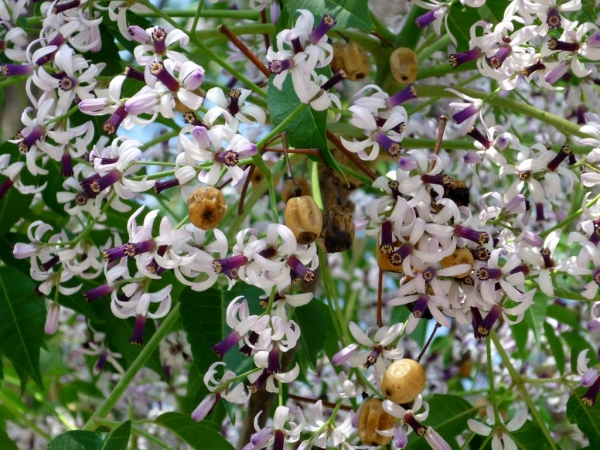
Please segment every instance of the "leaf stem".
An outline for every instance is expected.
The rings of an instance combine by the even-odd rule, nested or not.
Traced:
[[[567,120],[554,115],[548,112],[512,99],[495,95],[490,98],[486,98],[491,94],[482,91],[470,89],[460,88],[459,91],[464,94],[471,97],[481,99],[486,99],[486,103],[490,105],[516,112],[525,117],[532,117],[550,125],[567,135],[575,135],[581,137],[592,137],[580,131],[580,126]],[[446,86],[419,85],[419,97],[446,97],[455,98],[456,95],[445,90]]]
[[[498,409],[498,405],[496,400],[496,396],[494,384],[494,376],[493,372],[492,361],[491,340],[489,336],[486,340],[487,358],[487,367],[489,387],[489,392],[493,408],[494,416],[494,423],[497,425],[502,423]]]
[[[192,10],[178,10],[165,10],[161,11],[171,17],[192,18],[198,15],[199,17],[208,18],[235,19],[258,20],[259,18],[259,12],[252,10],[232,10],[228,9],[224,10],[210,9],[202,10],[199,12]],[[152,13],[137,13],[141,17],[162,17],[162,14]]]
[[[162,339],[169,333],[180,317],[179,306],[178,302],[172,309],[164,321],[122,377],[108,397],[93,414],[82,429],[85,430],[94,430],[98,425],[95,419],[103,419],[107,416],[126,390],[136,375],[157,348]]]
[[[346,323],[345,322],[341,313],[334,299],[337,294],[331,273],[328,265],[326,253],[319,246],[318,250],[319,260],[319,266],[321,270],[326,299],[328,304],[333,323],[339,340],[345,345],[350,342],[350,339],[347,328],[342,326]]]
[[[563,227],[567,225],[583,213],[583,208],[580,208],[571,214],[564,220],[556,224],[552,227],[540,234],[540,236],[543,240],[547,236],[553,231]],[[590,202],[586,205],[588,209],[600,200],[600,193],[590,201]]]
[[[530,396],[519,374],[513,365],[508,355],[499,340],[495,331],[492,328],[490,335],[495,347],[508,371],[514,384],[515,384],[523,397],[529,409],[531,414],[540,427],[546,439],[549,443],[551,448],[554,450],[558,450],[558,449],[536,406]]]

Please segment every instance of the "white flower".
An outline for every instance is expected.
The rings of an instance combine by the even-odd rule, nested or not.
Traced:
[[[487,415],[493,427],[485,425],[472,419],[468,419],[468,425],[471,430],[476,433],[483,436],[487,436],[494,432],[494,435],[492,439],[492,446],[493,450],[518,450],[517,446],[510,436],[504,430],[511,432],[513,432],[521,428],[527,419],[528,411],[524,410],[519,413],[510,421],[505,426],[503,422],[499,424],[495,423],[493,407],[490,404],[487,408]],[[497,427],[493,425],[498,425],[502,428]]]

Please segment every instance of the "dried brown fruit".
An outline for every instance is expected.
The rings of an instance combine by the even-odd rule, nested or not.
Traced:
[[[227,205],[224,197],[221,191],[213,187],[200,187],[189,198],[187,202],[189,210],[189,218],[191,223],[197,227],[204,230],[209,230],[218,226],[221,222],[227,210]]]
[[[324,210],[323,215],[323,228],[319,240],[320,245],[324,248],[327,253],[333,253],[345,251],[351,246],[354,240],[355,229],[351,213],[348,208],[338,205],[331,205]]]
[[[347,75],[347,79],[354,81],[362,80],[368,76],[370,71],[370,65],[368,55],[363,47],[354,42],[350,42],[345,45],[343,54],[344,70]]]
[[[408,48],[400,47],[393,52],[390,57],[390,65],[392,73],[395,78],[399,83],[406,84],[412,83],[416,80],[418,72],[418,62],[416,53],[412,50]]]
[[[390,442],[391,436],[387,437],[378,433],[377,430],[384,431],[392,429],[396,419],[385,411],[382,406],[382,401],[377,398],[369,398],[362,406],[358,421],[358,432],[360,440],[366,445],[385,445]]]
[[[454,201],[457,206],[468,206],[470,201],[470,194],[469,189],[464,181],[456,179],[449,177],[449,182],[444,185],[444,197],[448,198]]]
[[[332,43],[334,55],[331,65],[332,72],[339,70],[344,70],[349,80],[354,81],[362,80],[368,76],[370,71],[370,64],[368,55],[364,48],[355,42],[341,43],[343,42],[337,42],[333,44]]]
[[[424,389],[426,382],[426,374],[422,366],[417,361],[406,358],[394,362],[389,366],[384,375],[381,384],[381,388],[384,395],[390,400],[399,404],[405,404],[414,400]]]
[[[333,73],[339,70],[345,70],[344,61],[344,49],[346,45],[346,42],[337,41],[332,44],[333,52],[333,58],[330,64],[331,69]]]
[[[313,198],[307,195],[290,198],[287,203],[285,213],[285,224],[295,235],[299,244],[309,244],[315,241],[321,233],[323,224],[321,212]]]
[[[440,265],[444,268],[449,268],[461,264],[468,264],[472,267],[463,273],[455,276],[457,278],[464,278],[470,275],[474,266],[474,259],[473,255],[469,249],[463,248],[457,248],[454,252],[440,261]]]

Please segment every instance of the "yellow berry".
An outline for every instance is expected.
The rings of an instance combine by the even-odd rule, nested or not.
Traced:
[[[406,84],[412,83],[416,80],[418,71],[418,63],[416,54],[412,49],[402,47],[397,49],[390,55],[390,65],[392,73],[395,78],[399,83]]]
[[[221,222],[227,210],[227,205],[224,197],[220,190],[213,187],[201,187],[194,192],[189,198],[187,202],[189,210],[189,218],[191,223],[197,227],[204,230],[209,230],[218,226]]]
[[[307,195],[290,198],[287,203],[285,213],[285,224],[294,234],[299,244],[309,244],[315,241],[322,231],[322,216],[321,212],[313,198]]]
[[[358,422],[358,432],[360,440],[366,445],[385,445],[390,442],[391,437],[381,436],[376,430],[386,431],[391,429],[396,421],[396,419],[385,411],[382,407],[382,401],[377,398],[371,398],[366,400],[361,409]]]
[[[386,371],[381,382],[381,389],[386,398],[398,404],[405,404],[414,400],[424,389],[426,382],[426,375],[424,369],[417,361],[410,359],[401,359],[391,364]]]
[[[461,264],[468,264],[472,267],[463,273],[455,276],[457,278],[464,278],[470,275],[474,266],[474,259],[473,255],[469,249],[463,248],[457,248],[454,252],[440,261],[440,265],[444,268],[449,268]]]

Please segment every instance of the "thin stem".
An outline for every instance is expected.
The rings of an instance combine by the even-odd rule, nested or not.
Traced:
[[[334,300],[337,294],[328,264],[326,254],[320,246],[318,249],[319,262],[319,266],[321,270],[325,292],[325,296],[328,304],[331,316],[336,332],[338,338],[345,346],[350,340],[347,328],[343,326],[345,322],[341,313],[336,306]]]
[[[495,95],[491,96],[488,93],[477,90],[460,88],[460,92],[471,97],[481,99],[486,99],[487,104],[511,111],[516,112],[525,117],[532,117],[550,125],[567,135],[575,135],[581,137],[592,137],[580,131],[580,126],[548,112],[512,99]],[[441,86],[419,85],[419,97],[446,97],[455,98],[456,95],[445,90],[447,86]]]
[[[197,34],[190,34],[189,37],[191,42],[200,50],[224,69],[226,70],[240,81],[248,86],[253,91],[259,95],[266,98],[266,93],[259,87],[249,79],[230,65],[227,61],[220,57],[209,48],[198,38]],[[174,27],[178,29],[180,28],[179,24],[148,0],[139,0],[138,3],[145,6],[158,15]]]
[[[422,51],[418,52],[417,58],[419,62],[423,62],[434,53],[440,50],[447,48],[451,44],[451,40],[449,35],[445,34],[438,39],[430,45],[426,46]]]
[[[266,164],[262,158],[261,153],[254,155],[253,159],[255,166],[263,172],[268,187],[271,210],[272,210],[273,220],[274,223],[279,223],[279,217],[277,209],[277,203],[276,199],[273,179],[273,175],[270,169]]]
[[[179,10],[164,10],[162,11],[170,17],[192,18],[197,15],[204,18],[243,19],[256,21],[259,17],[259,12],[252,10],[229,10],[231,9],[222,10],[212,9],[196,11],[192,10]],[[142,17],[162,17],[162,14],[152,13],[138,13],[136,14]]]
[[[69,244],[73,247],[83,240],[96,224],[100,218],[104,215],[116,197],[116,194],[113,194],[107,201],[103,207],[100,213],[96,218],[92,218],[88,223],[86,227],[74,240],[69,243],[64,244]]]
[[[154,145],[159,144],[173,137],[179,136],[178,135],[180,131],[179,129],[176,130],[174,130],[163,133],[158,136],[157,137],[146,142],[141,146],[138,148],[141,150],[145,150],[153,146]]]
[[[268,143],[270,139],[282,133],[292,121],[308,107],[308,104],[301,103],[301,104],[297,106],[295,110],[291,112],[289,116],[280,123],[268,134],[257,143],[256,146],[259,151]]]
[[[194,17],[193,26],[192,24],[191,30],[196,30],[199,19],[201,15],[204,4],[204,0],[200,0],[198,3],[198,5],[195,16]]]
[[[494,384],[494,376],[493,372],[492,361],[491,340],[489,336],[486,340],[487,356],[487,367],[489,387],[489,391],[494,414],[494,423],[498,424],[502,423],[498,409]]]
[[[496,348],[514,383],[521,393],[528,406],[529,410],[536,422],[537,422],[550,446],[554,450],[558,450],[554,441],[541,416],[522,381],[518,372],[512,364],[508,355],[499,340],[495,331],[496,330],[491,329],[490,336]]]
[[[293,394],[288,394],[289,398],[299,402],[309,403],[314,405],[318,400],[319,399],[313,399]],[[326,401],[322,401],[323,406],[331,408],[335,408],[336,404]],[[345,410],[348,411],[352,410],[351,406],[345,405],[341,405],[339,409]]]
[[[169,333],[180,317],[179,306],[179,302],[173,308],[159,328],[156,331],[148,343],[144,347],[107,398],[93,414],[82,429],[85,430],[94,430],[98,426],[96,419],[103,419],[108,415],[131,383],[136,375],[150,357],[158,347],[162,339]]]
[[[249,24],[237,25],[230,28],[231,32],[237,36],[244,35],[254,35],[258,34],[271,33],[275,31],[275,25],[270,23],[268,24],[255,23],[253,24]],[[222,37],[221,33],[215,29],[209,29],[205,30],[200,30],[196,31],[195,36],[199,39],[205,39],[217,37]]]
[[[234,34],[231,31],[225,24],[222,24],[217,27],[218,31],[227,37],[259,70],[268,78],[270,77],[270,73],[266,66],[260,61],[254,53]]]
[[[383,300],[382,302],[383,281],[383,270],[379,267],[378,284],[377,307],[377,326],[381,328],[382,326],[383,328],[382,309]]]
[[[439,323],[436,323],[432,332],[428,340],[415,361],[420,362],[421,358],[423,357],[425,353],[432,341],[437,331],[441,326]]]
[[[361,170],[372,180],[376,180],[377,175],[372,171],[353,153],[346,149],[339,138],[328,129],[326,131],[327,139],[331,142],[347,157]]]
[[[583,213],[583,208],[579,208],[578,210],[571,214],[564,220],[558,223],[552,227],[540,234],[540,236],[543,240],[547,236],[553,231],[561,228],[569,224]],[[588,209],[600,200],[600,194],[594,198],[586,205]]]

